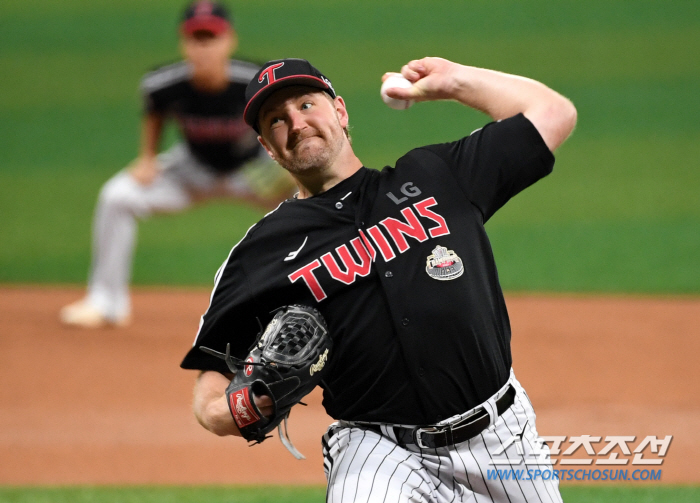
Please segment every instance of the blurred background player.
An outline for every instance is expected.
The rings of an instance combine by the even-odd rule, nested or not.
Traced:
[[[257,133],[243,121],[246,86],[258,69],[258,65],[230,58],[237,48],[237,38],[228,10],[218,2],[198,1],[186,7],[180,27],[180,44],[184,61],[162,67],[145,75],[140,86],[146,103],[142,127],[140,153],[136,160],[109,180],[101,189],[93,221],[92,261],[86,297],[61,309],[60,319],[64,324],[93,328],[107,325],[124,326],[131,320],[129,283],[137,231],[137,218],[144,218],[154,213],[179,212],[200,201],[220,197],[229,197],[250,202],[261,207],[271,208],[293,193],[293,183],[287,172],[273,162],[257,141]],[[159,147],[165,123],[174,119],[184,140],[159,155]]]

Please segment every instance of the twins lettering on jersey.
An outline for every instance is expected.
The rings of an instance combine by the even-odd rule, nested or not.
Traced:
[[[325,267],[332,279],[347,285],[354,283],[358,277],[365,277],[370,273],[371,265],[380,255],[386,263],[397,257],[391,242],[401,255],[410,249],[409,238],[422,242],[434,238],[450,234],[445,218],[430,208],[438,204],[434,197],[429,197],[401,210],[402,219],[387,217],[365,231],[360,230],[358,237],[351,239],[349,244],[344,244],[334,249],[340,260],[340,265],[331,252],[327,252],[317,259],[307,264],[288,275],[288,279],[293,283],[301,279],[305,282],[317,302],[324,300],[327,296],[315,272],[317,268]],[[433,225],[427,228],[424,223],[426,219]],[[355,257],[351,254],[349,246],[353,248]]]

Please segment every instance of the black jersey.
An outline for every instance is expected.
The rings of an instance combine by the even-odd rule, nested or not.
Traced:
[[[194,345],[181,364],[183,368],[226,371],[223,362],[198,350],[203,345],[223,352],[228,341],[238,356],[244,356],[258,331],[257,316],[264,325],[275,307],[299,302],[317,307],[327,320],[335,344],[325,379],[324,406],[333,418],[408,424],[430,424],[465,411],[486,400],[508,380],[511,364],[509,319],[484,224],[510,198],[551,171],[555,159],[533,125],[522,114],[502,121],[491,123],[459,141],[414,149],[381,172],[364,168],[326,192],[307,199],[287,201],[255,225],[234,248],[218,272],[209,310],[205,313]]]
[[[258,155],[261,151],[256,132],[243,121],[243,112],[246,106],[245,93],[246,86],[260,66],[250,63],[231,59],[229,66],[229,85],[222,91],[213,93],[201,91],[194,87],[191,81],[192,73],[190,65],[184,61],[163,67],[147,74],[143,79],[141,85],[147,112],[160,114],[176,121],[183,137],[194,155],[204,164],[219,172],[228,172],[237,168],[246,161]]]

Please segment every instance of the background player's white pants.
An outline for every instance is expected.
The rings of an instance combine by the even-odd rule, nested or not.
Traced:
[[[429,502],[436,503],[459,502],[561,502],[557,479],[553,477],[548,448],[536,443],[537,433],[533,408],[523,388],[511,373],[510,381],[516,388],[515,402],[491,427],[470,440],[443,448],[422,450],[413,445],[403,448],[395,442],[396,438],[391,427],[382,426],[383,435],[357,426],[347,427],[341,422],[332,424],[324,438],[324,466],[328,482],[327,501],[331,503],[375,502]],[[489,470],[508,471],[512,469],[549,471],[549,475],[529,481],[524,474],[522,480],[489,478]],[[492,465],[492,460],[507,458],[513,465]],[[511,439],[522,436],[522,448]],[[524,460],[535,461],[540,464],[525,464]],[[540,452],[539,460],[533,452]],[[505,447],[504,454],[498,454]]]
[[[223,177],[216,175],[198,161],[184,144],[178,144],[157,157],[162,172],[151,185],[144,186],[132,178],[126,170],[120,171],[103,186],[99,195],[93,223],[92,263],[89,277],[87,301],[109,319],[118,319],[130,315],[129,284],[133,254],[137,233],[137,218],[143,218],[155,213],[169,213],[181,211],[191,206],[195,195],[198,200],[227,195],[231,197],[245,197],[251,195],[252,191],[243,168]],[[266,157],[250,163],[267,169],[282,170]]]

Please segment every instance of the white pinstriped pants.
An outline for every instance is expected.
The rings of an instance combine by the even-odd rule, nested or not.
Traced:
[[[552,471],[549,461],[538,461],[538,465],[525,465],[523,459],[536,460],[535,453],[549,448],[536,445],[535,413],[525,391],[511,372],[510,383],[517,389],[514,404],[497,419],[494,425],[468,441],[437,449],[421,449],[413,445],[402,447],[398,445],[392,427],[382,426],[383,435],[361,427],[333,423],[323,438],[324,467],[328,484],[326,501],[330,503],[421,502],[441,503],[456,502],[562,502],[556,477],[522,477],[523,479],[487,476],[489,470],[510,470],[511,466],[490,464],[493,460],[507,458],[512,461],[512,469]],[[522,434],[522,452],[517,452],[519,446],[508,440]]]

